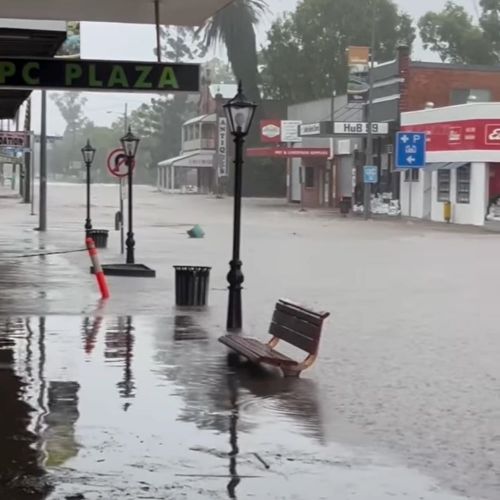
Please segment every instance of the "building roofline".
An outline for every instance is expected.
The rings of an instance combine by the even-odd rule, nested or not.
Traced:
[[[411,67],[414,68],[435,69],[450,70],[475,71],[488,72],[500,72],[500,65],[495,66],[491,65],[471,65],[448,63],[429,62],[417,61],[411,61]]]

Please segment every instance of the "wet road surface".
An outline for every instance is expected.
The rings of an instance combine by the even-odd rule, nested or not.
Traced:
[[[0,200],[0,314],[4,314],[0,336],[0,395],[8,410],[0,411],[0,452],[4,464],[16,462],[16,469],[0,467],[0,499],[57,498],[80,494],[93,498],[287,498],[357,498],[365,500],[393,498],[448,500],[461,498],[498,500],[500,490],[500,381],[497,284],[500,280],[498,236],[467,229],[451,230],[433,225],[339,219],[316,212],[301,214],[276,202],[246,200],[243,219],[244,321],[247,333],[264,338],[275,300],[283,295],[333,313],[325,328],[318,363],[297,382],[226,369],[225,350],[215,341],[225,325],[226,283],[231,237],[231,201],[192,196],[169,197],[144,187],[137,190],[137,258],[158,270],[157,280],[110,279],[112,299],[106,304],[99,303],[93,278],[88,275],[88,258],[84,253],[20,259],[19,254],[41,250],[70,250],[80,247],[84,211],[82,186],[50,186],[49,234],[33,233],[33,219],[12,200]],[[172,264],[212,265],[210,306],[206,312],[179,312],[174,309]],[[94,228],[110,227],[116,206],[113,187],[95,188]],[[110,232],[110,249],[101,253],[104,262],[120,261],[117,233]],[[185,230],[199,222],[207,234],[203,240],[187,240]],[[271,466],[267,470],[254,453]]]
[[[15,446],[2,447],[3,473],[9,473],[12,458],[16,460],[15,474],[3,478],[0,498],[19,499],[43,498],[52,499],[76,498],[95,499],[126,498],[176,499],[243,498],[331,499],[333,490],[336,498],[384,499],[407,498],[438,500],[459,500],[460,496],[445,492],[433,481],[364,446],[339,444],[328,439],[329,423],[353,433],[348,422],[333,422],[325,415],[317,383],[309,379],[286,379],[244,366],[229,369],[218,343],[196,321],[204,321],[202,313],[196,319],[181,314],[173,318],[127,317],[88,318],[57,316],[1,322],[3,344],[0,353],[9,353],[11,360],[0,368],[0,386],[18,390],[13,394],[3,394],[3,406],[16,403],[16,415],[9,415],[8,422],[15,422],[18,428],[0,427],[0,441],[13,439]]]

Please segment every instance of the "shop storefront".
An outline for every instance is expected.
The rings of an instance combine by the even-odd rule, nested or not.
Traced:
[[[472,103],[464,105],[445,107],[405,113],[401,115],[401,130],[427,132],[427,166],[419,170],[407,170],[401,177],[401,202],[403,215],[439,221],[446,221],[445,205],[451,204],[451,213],[450,222],[460,224],[484,225],[486,221],[493,220],[497,217],[496,203],[500,197],[500,103]],[[497,213],[500,221],[500,205]]]

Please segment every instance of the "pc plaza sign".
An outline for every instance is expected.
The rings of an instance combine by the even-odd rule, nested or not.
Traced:
[[[152,92],[156,91],[181,92],[197,92],[199,88],[199,64],[179,64],[123,61],[81,60],[37,58],[20,58],[0,57],[0,88],[52,89],[77,90]]]

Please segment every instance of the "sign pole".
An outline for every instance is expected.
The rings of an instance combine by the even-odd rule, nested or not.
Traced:
[[[46,133],[47,117],[47,90],[42,90],[41,95],[41,123],[40,146],[40,154],[39,205],[39,226],[38,230],[43,232],[47,230],[47,137]]]
[[[30,176],[31,184],[30,188],[31,192],[31,215],[34,216],[35,214],[35,160],[34,162],[35,154],[35,149],[36,139],[34,133],[30,132],[30,143],[32,150],[30,157],[30,162],[29,166],[31,173],[31,178]]]
[[[373,144],[372,121],[373,96],[374,74],[375,30],[375,22],[376,4],[375,0],[372,0],[371,39],[370,53],[369,90],[367,114],[367,143],[365,164],[372,165],[373,161]],[[364,186],[364,216],[365,220],[369,219],[371,214],[371,184],[365,183]]]
[[[120,203],[119,207],[120,211],[120,242],[121,254],[123,255],[125,250],[124,229],[124,193],[123,180],[121,177],[119,180],[119,189]]]
[[[410,176],[409,183],[409,216],[411,219],[412,213],[412,194],[413,174],[413,170],[411,169],[409,169],[409,178]]]

